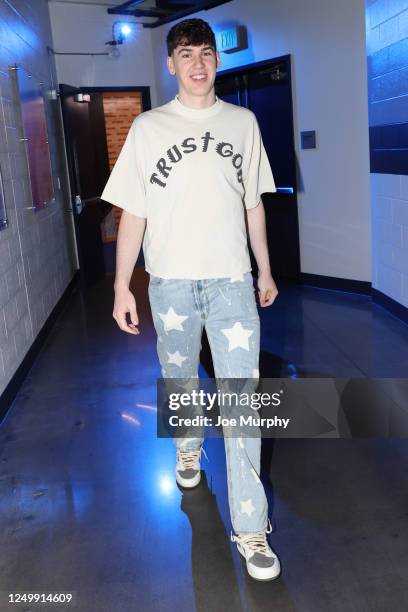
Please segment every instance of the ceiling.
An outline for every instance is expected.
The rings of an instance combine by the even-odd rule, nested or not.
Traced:
[[[125,0],[48,0],[49,3],[56,3],[84,5],[96,5],[103,6],[107,8],[116,7],[123,4]],[[157,6],[155,0],[146,0],[143,2],[143,6],[153,7]]]
[[[80,5],[97,5],[106,7],[108,13],[116,15],[131,16],[135,18],[147,28],[157,27],[164,24],[193,14],[231,1],[232,0],[127,0],[47,0],[51,3],[70,3]]]

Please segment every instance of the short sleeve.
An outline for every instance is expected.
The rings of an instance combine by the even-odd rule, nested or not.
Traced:
[[[140,217],[146,218],[147,214],[147,208],[145,182],[143,167],[144,167],[144,162],[142,153],[143,149],[140,132],[137,128],[137,119],[135,119],[130,128],[120,153],[112,170],[109,178],[100,197],[118,207]]]
[[[250,152],[250,160],[246,178],[243,180],[245,192],[244,196],[245,208],[250,209],[257,206],[261,198],[261,194],[268,192],[269,193],[276,192],[275,182],[266,151],[264,147],[260,130],[255,114],[253,117],[253,131],[252,148]]]

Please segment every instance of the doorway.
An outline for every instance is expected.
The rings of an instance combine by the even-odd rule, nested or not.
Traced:
[[[109,164],[109,172],[111,172],[116,162],[128,132],[135,117],[143,111],[142,96],[141,92],[116,92],[110,91],[102,93],[102,95],[105,123],[105,132]],[[103,220],[101,226],[105,265],[106,272],[110,273],[115,272],[115,259],[117,235],[122,209],[113,205],[111,209]],[[137,266],[144,263],[138,261]],[[143,260],[143,255],[141,250],[141,257]]]
[[[150,92],[148,87],[86,87],[76,88],[66,84],[60,84],[60,97],[71,192],[72,209],[80,270],[80,286],[85,289],[105,277],[106,273],[114,273],[117,232],[122,210],[100,199],[101,194],[119,154],[133,119],[143,111],[150,109]],[[143,264],[143,253],[139,259],[137,265]]]
[[[267,193],[262,196],[265,209],[268,247],[273,277],[295,281],[300,281],[300,258],[297,195],[297,169],[294,141],[293,114],[290,54],[280,57],[218,72],[215,83],[216,94],[225,101],[250,109],[256,115],[277,188],[277,193]],[[257,274],[257,264],[249,246],[253,272]]]

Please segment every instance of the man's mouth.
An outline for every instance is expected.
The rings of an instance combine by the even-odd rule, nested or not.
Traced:
[[[197,82],[203,81],[207,79],[207,75],[204,73],[197,73],[199,74],[191,75],[192,80],[196,81]]]

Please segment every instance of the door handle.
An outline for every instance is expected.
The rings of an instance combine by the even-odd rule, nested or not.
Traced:
[[[82,200],[83,205],[87,204],[88,203],[96,201],[101,199],[100,196],[96,196],[96,197],[89,198]]]
[[[75,202],[75,209],[77,214],[80,215],[83,210],[84,206],[83,202],[80,195],[77,195],[76,194],[74,204]]]
[[[86,204],[96,201],[100,200],[100,196],[92,197],[93,198],[82,199],[80,195],[76,195],[75,198],[75,208],[78,215],[82,212]]]

